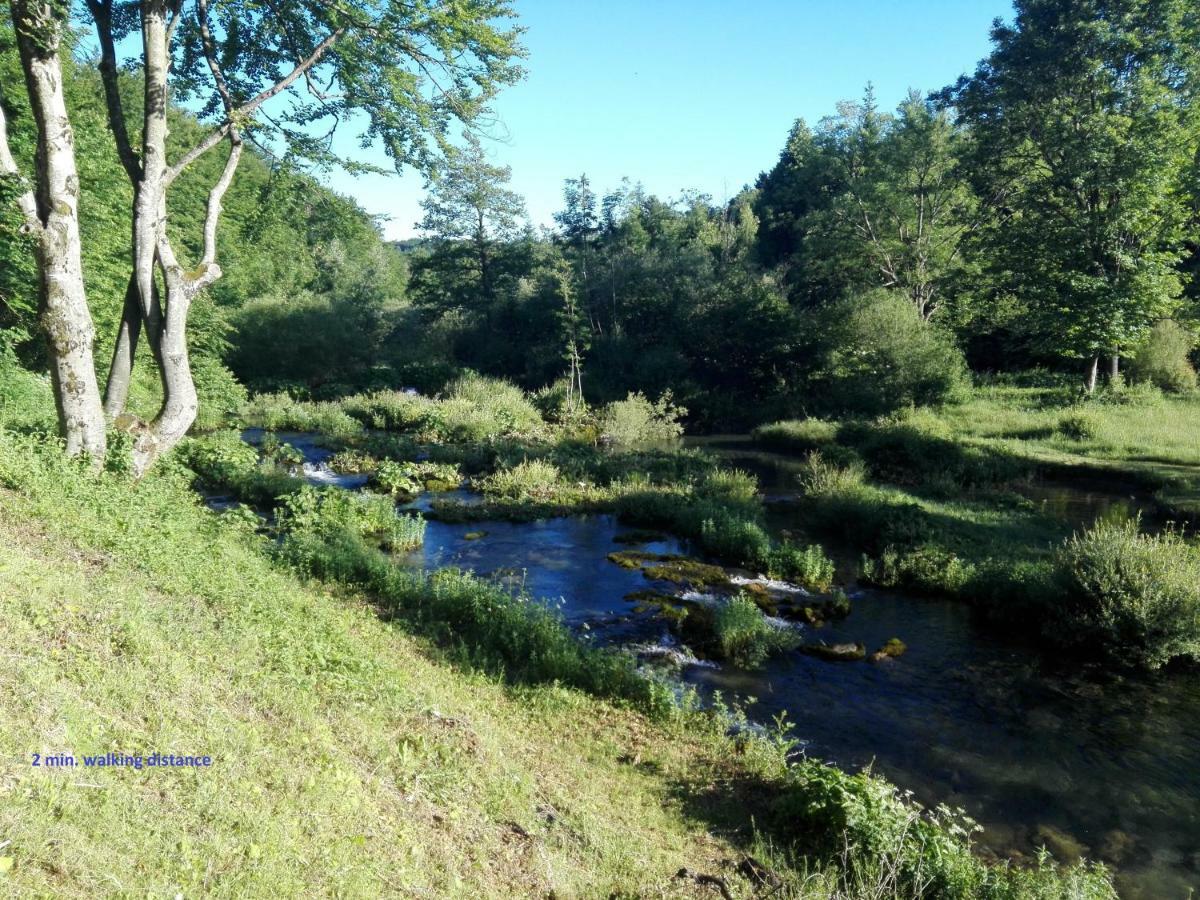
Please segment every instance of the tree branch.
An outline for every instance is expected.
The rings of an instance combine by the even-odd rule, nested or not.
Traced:
[[[298,79],[319,62],[325,54],[345,33],[346,28],[338,28],[324,39],[307,58],[299,62],[290,73],[270,88],[262,92],[245,104],[230,113],[225,122],[181,158],[166,174],[166,182],[169,184],[198,158],[218,144],[230,131],[235,129],[235,120],[247,118],[265,102],[287,89]]]
[[[141,164],[130,141],[120,90],[111,20],[112,0],[86,0],[94,21],[101,52],[99,65],[105,96],[109,126],[113,133],[120,161],[131,181],[138,184],[142,175]]]
[[[2,103],[0,106],[0,175],[10,176],[16,179],[22,178],[16,162],[11,153],[8,140],[7,123]],[[44,225],[38,213],[36,198],[33,189],[29,188],[18,196],[17,201],[19,207],[25,220],[25,230],[36,233],[44,229]]]

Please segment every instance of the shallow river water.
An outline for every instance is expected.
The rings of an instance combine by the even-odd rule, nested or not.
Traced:
[[[807,754],[851,768],[868,765],[924,802],[961,807],[986,828],[978,843],[1000,858],[1030,856],[1044,843],[1061,856],[1079,852],[1115,865],[1122,897],[1183,899],[1200,886],[1200,676],[1195,671],[1124,677],[1047,662],[1032,649],[988,636],[961,604],[854,590],[852,614],[844,621],[808,632],[806,639],[858,641],[872,649],[897,636],[909,646],[903,657],[881,663],[829,662],[797,653],[784,655],[753,672],[709,663],[684,664],[681,678],[701,689],[752,700],[748,711],[763,722],[785,710]],[[637,614],[626,594],[652,585],[639,571],[623,569],[606,559],[623,527],[608,515],[526,522],[428,523],[424,548],[410,557],[411,564],[432,567],[454,565],[494,577],[558,607],[570,626],[598,641],[672,650],[663,625],[649,614]],[[789,472],[772,469],[771,455],[750,454],[761,466],[728,454],[739,467],[757,469],[767,496],[789,483]],[[279,435],[307,454],[309,478],[328,483],[331,475],[320,466],[325,454],[308,437]],[[687,550],[675,541],[644,545],[660,553]]]

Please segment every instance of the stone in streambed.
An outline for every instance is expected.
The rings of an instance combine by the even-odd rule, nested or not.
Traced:
[[[806,644],[799,648],[801,652],[828,661],[858,661],[864,659],[866,655],[865,646],[860,643],[840,643],[831,645],[823,644]]]
[[[898,638],[893,637],[886,642],[883,646],[869,656],[869,661],[877,663],[896,658],[904,654],[907,649],[906,644]]]

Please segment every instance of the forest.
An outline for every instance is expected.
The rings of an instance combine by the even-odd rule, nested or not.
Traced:
[[[734,196],[654,196],[633,172],[614,185],[567,178],[553,223],[535,225],[483,128],[495,99],[539,64],[523,43],[521,2],[12,0],[0,37],[0,623],[0,892],[20,896],[555,896],[1021,898],[1189,897],[1200,882],[1200,11],[1184,0],[1021,0],[991,28],[989,54],[958,81],[889,105],[870,83],[815,122],[797,119]],[[417,238],[388,241],[383,221],[327,186],[329,172],[376,173],[377,164],[333,152],[339,127],[382,149],[390,168],[426,184]],[[211,771],[52,771],[32,760],[159,753],[212,759]]]

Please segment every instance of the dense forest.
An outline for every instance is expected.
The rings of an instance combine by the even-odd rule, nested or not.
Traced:
[[[0,20],[0,632],[0,892],[21,896],[605,896],[1089,900],[1190,896],[1200,877],[1200,103],[1200,12],[1188,0],[1021,0],[991,28],[989,54],[955,83],[882,101],[871,84],[815,122],[797,119],[734,197],[654,196],[632,171],[617,185],[567,178],[553,223],[535,225],[485,132],[494,99],[539,62],[525,50],[518,3],[276,0],[14,0]],[[403,177],[425,179],[417,238],[387,241],[384,222],[327,186],[330,171],[380,172],[333,140],[351,130]]]

